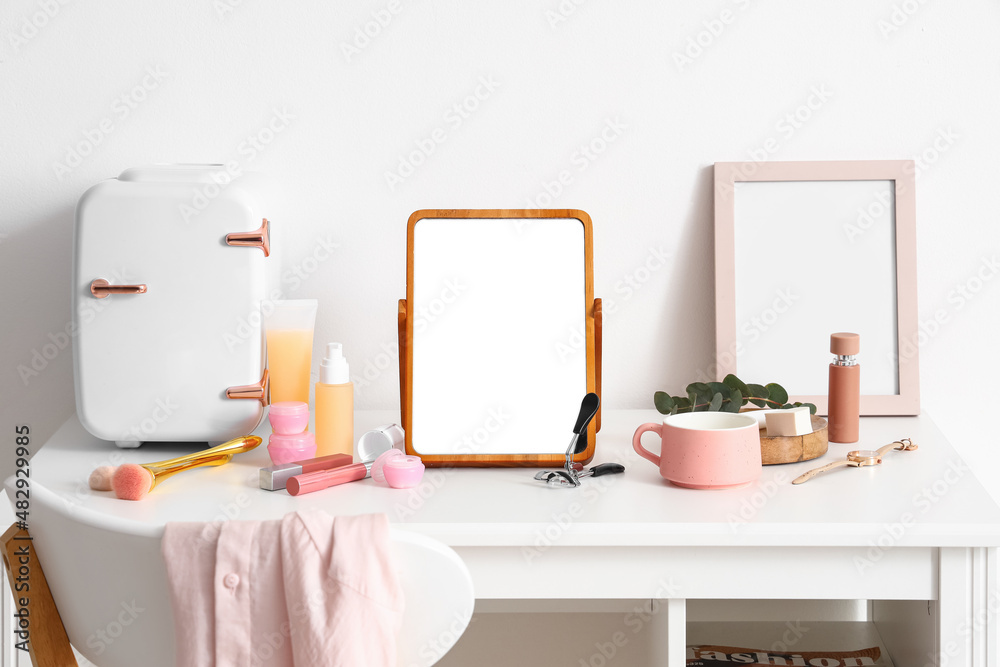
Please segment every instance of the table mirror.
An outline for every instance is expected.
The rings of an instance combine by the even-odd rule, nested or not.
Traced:
[[[577,210],[421,210],[411,215],[408,226],[406,299],[399,304],[402,415],[408,453],[419,455],[427,465],[507,466],[561,466],[584,395],[591,391],[599,393],[601,305],[593,296],[592,226],[588,214]],[[576,449],[575,459],[585,463],[593,457],[599,416]]]

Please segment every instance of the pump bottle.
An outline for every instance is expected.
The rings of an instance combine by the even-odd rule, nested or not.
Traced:
[[[317,446],[316,457],[340,454],[353,455],[354,412],[353,407],[353,384],[350,380],[349,366],[340,343],[328,343],[326,353],[320,365],[320,377],[315,386],[315,437]]]

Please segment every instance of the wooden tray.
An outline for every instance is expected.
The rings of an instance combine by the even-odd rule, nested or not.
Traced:
[[[789,463],[814,459],[824,455],[828,449],[828,441],[827,420],[812,414],[811,419],[814,432],[801,436],[767,436],[765,428],[761,430],[761,452],[763,465],[769,465]]]

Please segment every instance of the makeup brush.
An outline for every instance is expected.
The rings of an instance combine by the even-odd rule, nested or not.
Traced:
[[[116,466],[100,466],[93,471],[88,480],[90,489],[98,491],[109,491],[113,490],[112,480],[116,470]]]
[[[166,461],[144,464],[125,464],[117,468],[112,479],[113,490],[119,499],[134,500],[141,500],[162,480],[182,471],[198,467],[222,465],[230,461],[233,455],[251,450],[261,444],[262,440],[259,436],[241,436],[216,447]]]

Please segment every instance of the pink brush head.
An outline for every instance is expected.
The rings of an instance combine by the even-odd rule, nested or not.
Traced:
[[[99,491],[111,491],[113,488],[112,481],[116,468],[113,466],[100,466],[93,471],[89,478],[89,486],[92,490]]]
[[[115,471],[112,482],[115,494],[119,499],[134,500],[141,500],[147,495],[151,488],[154,480],[151,472],[137,464],[123,464]]]

